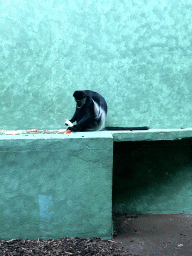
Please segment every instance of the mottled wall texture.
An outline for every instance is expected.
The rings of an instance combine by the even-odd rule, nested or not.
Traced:
[[[171,128],[192,127],[191,87],[192,79],[192,25],[191,21],[192,13],[192,4],[191,0],[174,1],[170,0],[159,1],[155,0],[115,0],[111,1],[105,0],[35,0],[31,1],[25,0],[0,0],[0,104],[1,110],[0,117],[1,129],[26,129],[30,128],[45,129],[63,128],[65,118],[71,118],[75,107],[72,95],[76,89],[89,89],[99,92],[106,98],[109,108],[107,125],[147,125],[153,128]]]

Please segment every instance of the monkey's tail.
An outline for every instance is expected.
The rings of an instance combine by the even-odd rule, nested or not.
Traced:
[[[134,130],[146,130],[151,129],[149,127],[145,126],[143,127],[105,127],[105,129],[103,130],[112,131],[127,130],[131,131]]]

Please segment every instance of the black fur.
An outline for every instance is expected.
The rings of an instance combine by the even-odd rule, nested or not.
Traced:
[[[72,122],[72,123],[76,121],[77,124],[72,127],[67,128],[72,131],[79,131],[98,130],[102,129],[105,127],[100,127],[102,123],[105,123],[105,119],[107,114],[107,105],[105,99],[98,93],[93,91],[87,90],[83,90],[85,91],[75,91],[73,95],[77,103],[76,108],[76,110],[71,120],[68,121]],[[81,104],[84,98],[86,98],[86,101],[83,106],[83,104]],[[78,106],[79,103],[79,108]]]

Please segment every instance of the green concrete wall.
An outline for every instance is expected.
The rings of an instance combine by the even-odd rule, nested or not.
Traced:
[[[126,212],[132,214],[140,214],[151,213],[155,214],[160,213],[164,214],[179,213],[192,213],[192,187],[191,183],[192,179],[192,139],[184,139],[179,141],[152,141],[146,142],[142,141],[138,142],[119,142],[114,144],[113,186],[113,212]]]
[[[173,1],[169,0],[160,1],[152,0],[129,1],[125,0],[100,0],[88,1],[84,0],[48,1],[9,0],[9,1],[0,0],[0,96],[0,124],[0,129],[27,129],[31,128],[44,129],[62,128],[66,118],[71,118],[75,107],[72,95],[76,89],[89,89],[101,93],[107,100],[109,109],[107,125],[147,125],[153,128],[169,128],[192,127],[191,115],[192,107],[191,102],[192,98],[191,89],[192,77],[191,73],[192,63],[192,32],[191,18],[192,14],[192,3],[188,0]]]
[[[113,151],[113,140],[110,133],[106,132],[102,135],[99,133],[93,133],[70,135],[36,135],[0,136],[0,239],[28,238],[29,239],[45,238],[78,237],[100,237],[104,239],[108,239],[112,237],[112,173]]]

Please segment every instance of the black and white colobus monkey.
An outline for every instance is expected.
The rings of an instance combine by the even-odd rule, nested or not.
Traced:
[[[73,126],[68,128],[68,130],[75,131],[92,131],[103,130],[105,127],[105,121],[107,113],[107,105],[105,99],[99,94],[95,92],[88,90],[84,90],[82,91],[75,91],[73,95],[75,99],[76,103],[76,110],[71,120],[68,120],[72,123],[76,121],[76,125]]]
[[[87,90],[83,90],[79,91],[75,91],[73,95],[75,99],[76,103],[76,110],[73,116],[69,121],[72,123],[76,121],[76,125],[72,126],[67,129],[75,132],[78,131],[89,131],[110,130],[147,130],[150,128],[146,127],[105,127],[105,121],[107,114],[107,104],[104,98],[98,93],[93,91]],[[68,125],[68,122],[66,121],[65,125]]]

